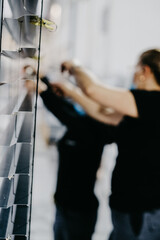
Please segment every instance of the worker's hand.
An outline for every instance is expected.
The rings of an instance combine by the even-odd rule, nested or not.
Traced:
[[[37,84],[35,81],[31,80],[26,80],[25,82],[25,86],[29,93],[33,93],[36,92],[36,88]],[[43,91],[47,90],[47,86],[40,80],[39,79],[38,88],[38,92],[40,95]]]
[[[64,82],[56,82],[51,84],[51,85],[53,92],[55,92],[58,96],[65,97],[72,97],[72,94],[75,88],[76,87],[72,84],[66,81],[62,81]]]
[[[22,73],[25,79],[26,78],[32,77],[36,76],[37,72],[34,66],[30,65],[25,65],[22,69]],[[43,75],[40,71],[39,74],[39,78],[40,78],[44,77],[44,73]]]
[[[72,75],[74,75],[74,68],[79,66],[79,63],[76,61],[66,61],[62,63],[61,66],[61,72],[67,71]]]
[[[30,65],[25,65],[22,69],[22,75],[23,73],[24,77],[35,76],[36,75],[36,71],[34,67]]]

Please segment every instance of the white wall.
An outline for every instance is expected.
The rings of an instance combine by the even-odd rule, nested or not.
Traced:
[[[138,55],[145,49],[156,47],[160,47],[160,16],[159,12],[160,8],[160,0],[78,0],[59,0],[58,2],[62,8],[61,22],[59,23],[57,32],[53,33],[46,33],[48,49],[43,57],[44,62],[43,66],[50,65],[50,69],[56,63],[60,63],[63,59],[77,58],[86,66],[92,69],[101,79],[105,79],[114,85],[123,85],[128,86],[127,81],[131,82],[132,71],[131,67],[135,65]],[[44,48],[46,48],[46,44],[44,44]]]
[[[160,1],[158,0],[112,0],[112,5],[110,23],[110,64],[109,69],[111,72],[120,73],[120,72],[124,73],[128,67],[135,64],[138,55],[144,50],[155,47],[160,47],[160,16],[159,12],[160,8]]]
[[[130,76],[131,72],[131,68],[136,62],[137,57],[142,51],[146,49],[160,46],[160,13],[159,15],[160,4],[159,0],[88,0],[84,1],[74,1],[77,2],[77,12],[72,21],[76,21],[75,35],[71,37],[74,44],[74,50],[72,55],[82,61],[84,65],[88,66],[96,72],[100,77],[111,76],[123,76]],[[131,81],[130,77],[128,81]],[[106,10],[106,15],[104,14]]]
[[[107,12],[109,4],[109,0],[100,0],[102,1],[94,0],[90,0],[86,1],[79,1],[77,11],[77,27],[75,55],[79,60],[83,62],[83,64],[95,70],[95,72],[101,76],[105,75],[107,65],[108,58],[107,54],[108,44],[107,38],[108,40],[107,22],[105,25],[104,19],[108,20],[108,15],[104,13]]]

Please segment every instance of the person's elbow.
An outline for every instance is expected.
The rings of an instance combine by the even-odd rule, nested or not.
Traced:
[[[83,90],[86,95],[91,98],[95,95],[95,85],[93,84],[88,84]]]

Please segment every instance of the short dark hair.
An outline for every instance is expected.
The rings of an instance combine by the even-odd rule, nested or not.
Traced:
[[[149,50],[148,50],[142,53],[139,58],[139,64],[141,65],[145,65],[149,66],[158,84],[160,85],[160,49],[151,49]]]

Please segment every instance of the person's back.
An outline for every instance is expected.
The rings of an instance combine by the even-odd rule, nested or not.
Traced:
[[[61,240],[90,240],[94,230],[97,218],[98,200],[94,193],[94,187],[96,179],[96,173],[99,168],[104,145],[107,143],[105,131],[108,127],[104,124],[100,123],[86,115],[79,114],[71,103],[58,96],[49,90],[41,93],[41,96],[46,106],[63,124],[67,126],[67,130],[65,134],[58,143],[59,161],[59,166],[57,180],[56,191],[54,197],[57,209],[54,227],[55,240],[63,239]]]
[[[122,121],[117,128],[116,139],[119,153],[117,159],[115,168],[112,177],[112,194],[110,200],[111,208],[126,212],[129,211],[143,211],[153,209],[160,208],[160,194],[159,190],[160,176],[160,160],[159,162],[160,154],[159,148],[160,130],[160,112],[158,111],[160,99],[160,91],[132,90],[137,106],[139,113],[139,118],[134,118],[126,116]]]
[[[64,137],[60,140],[58,144],[59,160],[59,164],[57,184],[56,191],[54,197],[57,208],[57,212],[58,220],[61,215],[62,222],[62,226],[56,221],[54,226],[55,232],[55,238],[64,228],[68,233],[69,239],[82,239],[87,240],[91,239],[91,235],[93,234],[97,216],[98,201],[94,193],[94,187],[96,179],[96,172],[99,167],[104,144],[100,143],[98,146],[93,138],[88,133],[78,129],[73,129],[67,131]]]
[[[100,142],[98,144],[95,138],[95,134],[90,133],[87,129],[76,128],[78,129],[68,129],[64,137],[58,142],[59,162],[59,169],[58,174],[57,187],[55,195],[55,199],[57,203],[61,204],[64,208],[66,207],[74,210],[85,211],[91,211],[98,207],[98,202],[95,196],[94,191],[94,187],[96,179],[96,172],[99,167],[101,159],[104,143]]]

